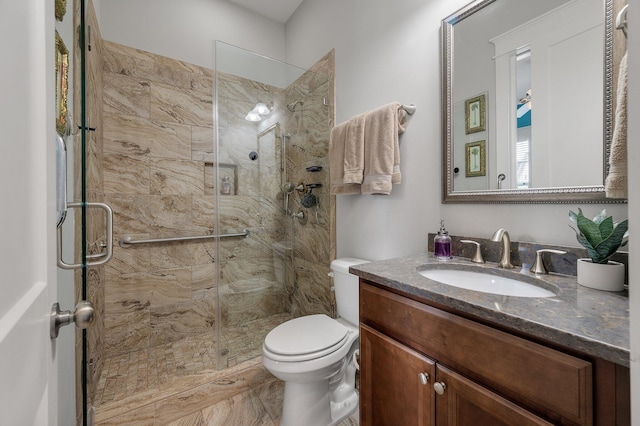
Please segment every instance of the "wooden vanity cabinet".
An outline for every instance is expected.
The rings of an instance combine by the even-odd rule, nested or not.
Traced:
[[[435,424],[434,414],[435,392],[432,387],[435,376],[435,362],[421,354],[362,324],[360,331],[360,363],[361,367],[360,386],[361,425],[408,425],[427,426]]]
[[[453,314],[378,287],[360,279],[360,365],[360,405],[361,425],[540,425],[553,424],[570,425],[625,424],[616,420],[616,415],[599,422],[594,419],[594,367],[591,362]],[[606,397],[612,388],[600,394],[608,400],[600,406],[608,406],[614,399]],[[441,385],[436,392],[436,381]]]
[[[369,327],[361,325],[361,370],[360,389],[361,425],[469,426],[490,426],[513,425],[523,426],[552,425],[520,407],[482,387],[406,346],[401,344]],[[443,388],[443,394],[437,396],[434,386],[437,382]]]

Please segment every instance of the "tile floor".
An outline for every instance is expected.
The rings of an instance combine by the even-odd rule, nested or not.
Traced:
[[[275,378],[262,367],[261,356],[222,371],[211,371],[176,379],[169,386],[161,387],[98,406],[96,410],[95,421],[96,426],[113,426],[117,425],[138,426],[220,426],[224,425],[243,426],[278,426],[280,417],[284,387],[283,382]],[[357,426],[359,423],[356,415],[342,422],[338,426]]]
[[[178,341],[155,347],[110,357],[104,360],[102,373],[97,385],[94,400],[97,406],[122,400],[156,388],[169,385],[177,378],[190,376],[217,369],[217,360],[215,344],[215,337],[213,333],[207,333],[196,336],[190,336]],[[223,344],[222,352],[225,360],[229,359],[229,366],[260,356],[262,343],[267,333],[278,325],[290,318],[290,314],[278,314],[224,330],[221,337]]]
[[[96,426],[158,426],[162,425],[181,426],[255,425],[278,426],[281,412],[284,384],[262,367],[261,346],[254,343],[263,341],[268,331],[289,318],[276,316],[229,330],[222,337],[223,349],[227,349],[225,357],[233,357],[228,368],[217,370],[216,350],[213,335],[192,336],[179,341],[153,348],[106,359],[96,392],[94,421]],[[358,426],[357,416],[341,422],[340,426]]]

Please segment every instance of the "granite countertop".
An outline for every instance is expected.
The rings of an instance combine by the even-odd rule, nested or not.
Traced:
[[[578,285],[575,276],[555,274],[537,276],[525,269],[503,270],[494,263],[476,264],[464,258],[457,258],[444,262],[436,260],[431,254],[421,253],[405,257],[350,266],[350,272],[360,277],[386,287],[436,303],[459,312],[537,337],[566,347],[628,367],[630,363],[629,318],[629,304],[627,291],[617,293],[595,290]],[[465,270],[482,270],[493,274],[513,277],[515,273],[519,279],[532,283],[537,282],[557,296],[545,298],[529,298],[498,295],[463,289],[433,281],[419,274],[418,270],[443,267]]]

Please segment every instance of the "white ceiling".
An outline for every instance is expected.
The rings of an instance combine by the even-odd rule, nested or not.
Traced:
[[[261,15],[281,23],[286,23],[291,16],[302,2],[304,0],[227,0],[233,3],[240,5]]]

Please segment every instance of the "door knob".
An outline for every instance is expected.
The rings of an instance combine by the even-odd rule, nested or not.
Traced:
[[[418,377],[420,381],[423,385],[428,385],[429,375],[428,373],[420,373],[419,372]]]
[[[434,389],[438,395],[443,395],[446,389],[446,384],[443,382],[435,382],[434,385]]]
[[[94,308],[90,301],[81,301],[76,306],[74,312],[68,311],[60,311],[58,302],[52,305],[50,317],[50,335],[52,339],[57,338],[60,328],[73,322],[75,322],[77,328],[81,329],[85,329],[90,325],[93,320],[94,314]]]

